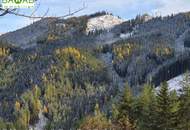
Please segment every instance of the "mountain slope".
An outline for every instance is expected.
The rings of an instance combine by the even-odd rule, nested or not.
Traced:
[[[18,30],[8,33],[4,34],[1,36],[0,37],[0,41],[7,42],[5,43],[11,44],[17,47],[27,48],[28,47],[32,46],[37,43],[37,38],[42,35],[44,35],[48,32],[49,28],[48,28],[50,23],[56,19],[54,18],[46,18],[48,19],[43,19],[32,24],[28,26]]]
[[[48,119],[46,126],[50,129],[69,129],[77,127],[77,122],[87,115],[93,112],[95,104],[98,103],[104,111],[109,111],[110,107],[107,107],[107,103],[112,104],[112,100],[116,100],[122,92],[125,83],[128,83],[132,88],[136,96],[142,88],[144,83],[150,82],[156,85],[185,71],[190,65],[189,61],[190,57],[188,43],[190,24],[190,17],[189,13],[178,14],[174,16],[149,18],[142,16],[138,16],[134,19],[125,21],[104,12],[86,16],[74,17],[67,19],[63,19],[53,18],[40,20],[22,29],[0,36],[0,73],[0,103],[2,107],[0,107],[0,116],[5,126],[9,125],[9,121],[16,129],[26,129],[30,126],[38,127],[45,126],[38,123]],[[184,46],[184,41],[186,41],[187,46]],[[95,27],[90,26],[95,23]],[[11,43],[12,46],[6,46]]]

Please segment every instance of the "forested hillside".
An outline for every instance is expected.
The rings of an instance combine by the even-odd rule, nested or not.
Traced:
[[[92,130],[102,130],[106,129],[115,130],[190,130],[190,95],[189,74],[182,84],[181,91],[170,91],[166,81],[187,71],[190,69],[190,54],[189,50],[190,42],[190,13],[182,13],[165,17],[152,17],[147,14],[125,21],[120,18],[106,12],[99,12],[95,14],[65,19],[55,18],[46,18],[38,21],[24,28],[0,36],[0,129],[10,129],[23,130],[27,129],[46,130],[67,130],[71,129]],[[154,89],[160,85],[161,89]]]

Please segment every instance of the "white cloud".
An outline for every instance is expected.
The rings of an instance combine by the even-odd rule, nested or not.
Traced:
[[[159,2],[160,2],[162,6],[158,8],[152,10],[152,12],[157,12],[162,13],[160,14],[164,16],[166,15],[173,14],[171,13],[177,14],[175,13],[190,11],[190,1],[188,0],[159,0]]]
[[[188,0],[87,0],[87,1],[89,5],[88,13],[89,11],[100,10],[107,10],[117,14],[117,15],[121,15],[126,18],[130,18],[135,16],[136,14],[148,13],[152,14],[157,12],[164,16],[169,14],[182,12],[186,11],[190,11],[190,1]]]

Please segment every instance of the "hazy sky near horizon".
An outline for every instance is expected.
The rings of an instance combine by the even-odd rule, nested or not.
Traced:
[[[36,15],[43,15],[49,7],[49,11],[48,16],[61,16],[68,13],[69,7],[70,7],[72,12],[72,10],[76,10],[81,7],[82,7],[84,2],[86,4],[87,8],[76,15],[80,15],[93,13],[98,11],[102,11],[104,10],[112,13],[119,16],[124,19],[129,19],[134,17],[138,14],[148,13],[152,15],[160,15],[164,16],[169,14],[181,12],[190,11],[190,0],[40,0],[37,5],[41,4]],[[21,17],[11,15],[7,15],[7,16],[0,17],[0,33],[4,33],[9,31],[13,31],[17,29],[21,28],[33,22],[33,20]],[[31,14],[34,9],[22,9],[19,13]]]

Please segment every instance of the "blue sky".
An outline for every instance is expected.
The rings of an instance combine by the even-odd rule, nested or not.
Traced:
[[[61,16],[67,13],[68,13],[69,8],[70,6],[71,10],[75,10],[83,6],[84,1],[87,7],[88,8],[75,15],[80,15],[93,13],[95,12],[104,10],[110,12],[123,18],[124,19],[129,19],[134,17],[138,14],[148,13],[152,15],[162,15],[164,16],[173,13],[183,12],[186,11],[190,11],[190,0],[42,0],[37,3],[38,6],[40,3],[40,7],[36,15],[43,15],[49,7],[49,11],[48,15],[51,16]],[[0,33],[3,33],[16,30],[32,23],[34,21],[33,20],[25,18],[15,16],[11,15],[6,15],[8,16],[0,17]],[[20,10],[20,13],[24,13],[29,14],[34,10],[32,9],[26,9],[24,10]]]

